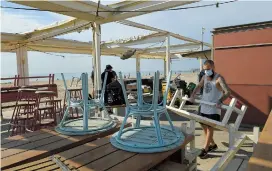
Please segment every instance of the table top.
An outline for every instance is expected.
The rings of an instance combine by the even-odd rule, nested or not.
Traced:
[[[271,171],[272,169],[272,109],[267,120],[264,128],[262,131],[257,144],[255,148],[254,149],[253,154],[250,159],[248,163],[247,171]]]

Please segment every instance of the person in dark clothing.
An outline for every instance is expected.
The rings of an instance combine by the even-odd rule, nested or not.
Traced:
[[[105,74],[108,73],[106,81],[106,85],[105,89],[104,100],[105,105],[109,104],[108,103],[108,99],[107,86],[109,84],[116,80],[117,76],[115,71],[112,70],[112,66],[111,65],[107,65],[105,71],[101,74],[102,86],[103,88],[104,77],[105,79]]]
[[[91,75],[92,83],[94,86],[94,70],[92,70]]]
[[[199,74],[199,80],[198,81],[200,82],[202,78],[205,74],[205,70],[203,68]],[[201,96],[203,93],[203,87],[201,87],[200,92]]]

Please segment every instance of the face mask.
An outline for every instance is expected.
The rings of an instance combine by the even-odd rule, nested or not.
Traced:
[[[213,75],[213,71],[211,70],[205,70],[205,75],[208,76],[209,76]]]

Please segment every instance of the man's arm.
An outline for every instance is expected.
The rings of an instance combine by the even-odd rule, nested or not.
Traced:
[[[202,77],[201,80],[194,90],[193,93],[192,93],[190,98],[193,99],[194,99],[195,94],[201,89],[202,86],[203,88],[204,84],[204,77]]]
[[[229,88],[224,79],[221,75],[218,79],[219,80],[217,80],[221,87],[223,91],[223,95],[219,100],[221,103],[229,97],[231,93]]]

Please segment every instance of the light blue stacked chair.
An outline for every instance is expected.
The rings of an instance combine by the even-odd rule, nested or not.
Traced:
[[[81,76],[82,80],[82,89],[83,99],[75,100],[71,99],[69,95],[66,82],[63,74],[61,74],[64,84],[65,90],[67,94],[66,100],[68,105],[63,117],[59,125],[55,129],[56,131],[66,135],[76,135],[97,134],[95,133],[106,131],[115,127],[116,126],[116,122],[112,120],[108,113],[103,100],[106,86],[107,72],[104,79],[101,95],[99,99],[89,99],[88,86],[88,74],[83,72]],[[69,119],[69,110],[75,108],[81,109],[83,113],[83,118]]]
[[[169,74],[167,80],[167,86],[166,90],[163,94],[163,100],[161,104],[162,105],[158,104],[159,88],[159,70],[155,74],[153,84],[153,93],[152,104],[145,104],[143,100],[141,100],[141,87],[140,89],[141,82],[137,79],[138,97],[137,101],[137,105],[130,105],[128,101],[123,79],[122,75],[123,74],[119,73],[120,77],[120,81],[125,98],[126,106],[126,114],[123,122],[121,126],[120,130],[111,137],[111,143],[116,147],[125,150],[133,152],[146,153],[152,153],[165,151],[173,149],[177,147],[183,143],[184,139],[184,135],[180,132],[176,131],[173,125],[170,117],[167,111],[166,106],[167,97],[171,76],[171,71]],[[126,124],[127,120],[130,116],[136,117],[136,126],[134,127],[124,129],[124,125]],[[141,125],[141,119],[147,117],[152,118],[154,123],[153,126],[146,126]],[[160,116],[165,114],[167,119],[169,123],[169,127],[163,126],[160,125]],[[138,75],[137,73],[137,78],[140,78]]]

